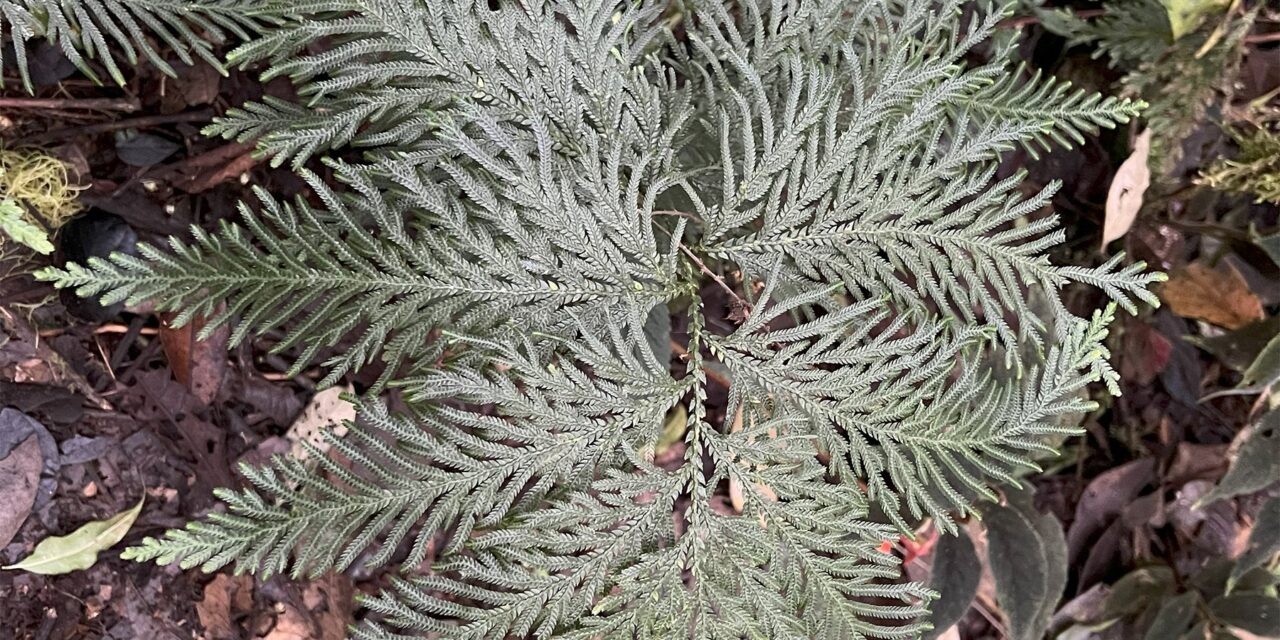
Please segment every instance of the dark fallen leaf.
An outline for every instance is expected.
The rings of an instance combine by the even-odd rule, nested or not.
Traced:
[[[236,384],[235,397],[251,406],[254,411],[267,417],[279,427],[287,427],[292,424],[304,406],[291,388],[270,382],[260,378],[245,376]]]
[[[30,436],[35,436],[42,461],[39,484],[33,508],[37,510],[41,508],[49,501],[57,487],[57,475],[60,457],[56,442],[43,424],[18,410],[6,407],[0,410],[0,457],[7,456],[15,449],[27,441]]]
[[[1179,442],[1172,462],[1162,478],[1166,486],[1179,487],[1193,480],[1219,480],[1228,468],[1227,450],[1229,446],[1225,444],[1217,445],[1197,444],[1185,442]]]
[[[39,485],[41,468],[43,463],[38,440],[36,434],[32,434],[0,460],[0,548],[5,547],[17,532],[29,514],[34,504]]]
[[[1248,593],[1239,593],[1219,597],[1210,602],[1209,607],[1213,614],[1220,622],[1266,637],[1280,636],[1280,600],[1272,596]]]
[[[1197,594],[1193,592],[1188,592],[1166,601],[1156,614],[1153,624],[1149,627],[1143,640],[1165,640],[1179,636],[1187,630],[1194,620],[1196,614]]]
[[[1229,469],[1217,486],[1197,502],[1198,506],[1262,489],[1280,480],[1280,411],[1270,411],[1238,434],[1232,444],[1233,458]]]
[[[84,396],[58,386],[37,384],[22,384],[0,381],[0,404],[13,407],[25,413],[37,416],[52,424],[72,424],[80,420],[83,415]]]
[[[1123,379],[1145,386],[1151,384],[1168,363],[1173,350],[1173,345],[1169,339],[1144,322],[1134,321],[1125,323],[1125,331],[1123,339],[1123,356],[1120,360],[1120,371]]]
[[[142,133],[134,131],[117,133],[116,144],[117,155],[122,162],[131,166],[144,167],[159,164],[182,149],[182,145],[172,140],[150,133]]]
[[[1117,565],[1117,560],[1121,555],[1123,545],[1131,531],[1122,518],[1115,518],[1093,542],[1088,545],[1087,551],[1082,552],[1082,558],[1075,561],[1072,566],[1080,566],[1077,583],[1079,588],[1086,588],[1099,583],[1107,578]]]
[[[1196,349],[1183,338],[1188,334],[1187,321],[1162,308],[1155,316],[1156,326],[1165,337],[1169,339],[1173,347],[1166,365],[1159,374],[1162,385],[1173,399],[1188,407],[1194,407],[1199,404],[1202,394],[1203,367],[1200,356]]]
[[[217,97],[222,76],[215,68],[205,64],[194,65],[174,65],[177,75],[167,82],[167,90],[161,98],[159,111],[166,114],[180,112],[187,108],[209,104]]]
[[[982,566],[976,554],[973,543],[966,531],[962,530],[955,535],[941,534],[934,550],[929,584],[932,589],[940,594],[940,598],[932,603],[929,621],[933,626],[933,631],[925,635],[934,638],[960,620],[969,607],[975,595],[982,572]]]
[[[83,264],[93,257],[106,257],[117,251],[136,256],[138,237],[132,226],[119,216],[97,209],[92,209],[86,213],[76,217],[61,228],[58,239],[62,255],[67,261]],[[102,306],[97,298],[82,298],[70,290],[64,289],[59,292],[61,302],[72,314],[94,322],[102,322],[117,316],[124,308],[123,302]]]
[[[31,50],[28,54],[28,69],[33,85],[38,87],[54,85],[76,73],[76,66],[63,53],[59,47],[41,39],[37,44],[30,46]]]
[[[1073,566],[1079,559],[1087,544],[1113,520],[1118,517],[1129,503],[1141,494],[1143,489],[1155,479],[1154,458],[1141,458],[1105,472],[1093,479],[1086,488],[1077,506],[1072,524],[1067,534],[1067,546]]]
[[[1195,547],[1211,556],[1228,555],[1241,544],[1244,537],[1241,533],[1235,506],[1227,501],[1201,505],[1200,500],[1213,489],[1214,483],[1206,480],[1196,480],[1187,483],[1178,489],[1166,510],[1169,521],[1182,538],[1193,542]]]
[[[98,459],[117,443],[114,439],[107,437],[90,438],[81,436],[76,436],[61,443],[62,454],[58,463],[63,466],[82,463]]]
[[[1037,640],[1047,628],[1066,583],[1067,549],[1059,524],[1052,516],[1036,513],[1028,495],[1011,495],[1008,506],[991,508],[983,513],[987,530],[987,554],[999,602],[1009,622],[1009,636],[1014,640]],[[1027,567],[1037,567],[1032,572]]]

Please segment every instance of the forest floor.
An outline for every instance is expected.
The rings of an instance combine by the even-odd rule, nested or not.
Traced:
[[[0,261],[0,437],[0,484],[17,477],[18,444],[35,432],[39,445],[37,498],[28,510],[9,506],[0,487],[0,566],[28,557],[38,542],[143,505],[122,543],[102,552],[89,568],[57,576],[0,570],[0,639],[340,639],[355,616],[352,594],[377,591],[386,577],[362,568],[316,580],[265,579],[122,561],[119,549],[208,512],[214,505],[212,488],[242,483],[237,466],[287,452],[341,410],[333,394],[316,395],[317,370],[288,377],[284,360],[267,353],[280,335],[265,335],[228,349],[225,330],[199,341],[191,329],[168,327],[169,316],[138,308],[105,308],[75,300],[31,279],[29,256],[7,251]],[[1230,443],[1266,405],[1256,394],[1204,396],[1238,386],[1242,371],[1279,327],[1280,265],[1250,238],[1280,223],[1280,208],[1195,188],[1191,179],[1232,144],[1209,120],[1280,87],[1280,42],[1260,38],[1244,47],[1240,66],[1225,70],[1236,91],[1205,119],[1202,152],[1180,165],[1109,252],[1121,249],[1170,275],[1161,309],[1122,318],[1111,338],[1112,361],[1123,375],[1121,397],[1091,388],[1103,408],[1085,417],[1085,432],[1064,442],[1063,454],[1034,479],[1038,504],[1061,520],[1070,545],[1072,574],[1063,605],[1155,558],[1180,568],[1241,550],[1264,495],[1246,495],[1194,512],[1189,508],[1228,468]],[[88,213],[60,231],[57,260],[118,249],[235,217],[237,202],[252,200],[251,184],[285,197],[305,191],[293,173],[272,168],[251,154],[252,145],[205,138],[198,131],[214,114],[265,94],[289,96],[286,80],[262,85],[248,72],[222,77],[207,68],[173,64],[179,76],[170,79],[146,63],[135,68],[124,87],[100,87],[82,79],[55,49],[38,47],[32,58],[38,91],[29,97],[8,78],[0,98],[0,136],[6,149],[38,145],[70,165]],[[1028,166],[1027,190],[1062,181],[1053,205],[1063,215],[1069,243],[1053,258],[1060,264],[1098,263],[1108,190],[1138,131],[1124,127],[1037,160],[1013,152],[1007,166]],[[1114,74],[1086,48],[1069,49],[1026,22],[1036,61],[1087,86],[1108,84]],[[962,638],[1002,638],[999,608],[988,587],[958,629]],[[1101,303],[1095,291],[1069,291],[1072,309],[1088,309]],[[908,562],[928,565],[929,532]],[[371,370],[346,381],[356,391],[378,375]]]

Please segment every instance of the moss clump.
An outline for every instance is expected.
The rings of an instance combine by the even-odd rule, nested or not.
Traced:
[[[0,149],[0,227],[10,239],[42,253],[51,253],[53,248],[48,235],[60,227],[82,209],[77,197],[78,187],[71,184],[66,165],[56,158],[38,150],[28,149]]]

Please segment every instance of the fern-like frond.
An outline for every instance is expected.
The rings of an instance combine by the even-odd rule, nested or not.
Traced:
[[[404,574],[366,604],[372,614],[356,636],[382,639],[422,632],[444,638],[911,638],[932,594],[917,584],[897,584],[896,560],[879,545],[929,515],[945,526],[1074,427],[1062,417],[1086,409],[1080,388],[1095,380],[1115,385],[1102,342],[1111,309],[1086,322],[1067,312],[1058,291],[1072,281],[1096,286],[1131,311],[1160,276],[1113,259],[1096,268],[1054,266],[1046,256],[1064,238],[1047,206],[1052,189],[1028,196],[1018,189],[1021,175],[997,180],[996,168],[1009,149],[1067,144],[1132,117],[1141,104],[1097,97],[1011,67],[1005,54],[972,63],[1008,9],[948,0],[806,0],[783,2],[317,0],[293,5],[287,23],[236,51],[236,63],[262,62],[297,83],[304,102],[265,100],[230,113],[211,130],[235,138],[262,136],[261,150],[295,166],[340,145],[365,149],[359,161],[329,161],[342,187],[327,186],[303,170],[317,199],[284,204],[262,194],[262,209],[186,243],[42,273],[59,284],[113,300],[142,300],[235,324],[235,340],[279,325],[290,329],[278,349],[300,348],[298,367],[329,347],[329,381],[376,358],[389,364],[377,389],[395,388],[404,410],[367,397],[348,437],[329,440],[346,464],[313,451],[309,463],[283,459],[245,473],[253,487],[221,494],[229,510],[131,550],[130,557],[266,573],[314,574],[360,562],[379,565],[407,549]],[[725,407],[712,402],[707,372],[728,391]]]
[[[26,90],[32,90],[25,48],[26,41],[39,38],[56,45],[71,62],[91,79],[101,81],[89,61],[96,60],[102,64],[110,78],[118,84],[126,83],[118,58],[133,66],[144,58],[169,76],[175,73],[159,49],[151,43],[153,39],[187,65],[200,61],[222,70],[221,59],[214,53],[213,46],[233,41],[244,41],[279,19],[279,13],[261,10],[257,0],[0,0],[0,27],[6,27],[14,40],[15,66]]]
[[[521,183],[507,184],[508,194],[472,177],[459,165],[449,164],[437,172],[454,178],[456,187],[442,187],[424,170],[397,164],[406,190],[391,200],[350,172],[356,195],[340,198],[310,174],[304,174],[329,207],[317,210],[303,200],[283,204],[260,191],[261,213],[242,206],[243,225],[225,224],[213,234],[197,229],[190,245],[174,240],[167,250],[144,245],[141,259],[122,254],[44,273],[60,287],[75,287],[81,295],[104,295],[111,301],[156,300],[163,309],[181,310],[177,323],[202,314],[211,317],[205,331],[234,321],[233,343],[293,320],[288,334],[274,349],[302,348],[294,367],[303,368],[321,348],[334,346],[352,332],[359,337],[327,362],[330,382],[350,370],[381,358],[390,377],[402,362],[437,354],[441,345],[428,339],[432,327],[447,326],[474,332],[518,318],[549,331],[563,322],[562,312],[573,310],[598,325],[618,303],[664,300],[678,294],[673,253],[658,249],[637,194],[611,193],[608,177],[584,174],[574,190],[602,187],[581,197],[537,181],[538,165],[510,167],[534,172]],[[404,208],[417,205],[417,218],[405,223]],[[613,206],[587,198],[621,197]]]
[[[1040,153],[1052,150],[1054,145],[1069,148],[1084,143],[1086,135],[1094,135],[1101,129],[1113,128],[1137,116],[1147,105],[1140,100],[1128,100],[1072,87],[1072,83],[1045,76],[1037,69],[1028,80],[1023,64],[1011,72],[1006,69],[995,80],[957,102],[956,106],[968,111],[978,123],[993,121],[1016,122],[1020,121],[1039,122],[1042,128],[1021,143],[1035,159]]]
[[[1092,55],[1096,58],[1107,56],[1112,67],[1131,68],[1139,64],[1158,60],[1175,40],[1165,4],[1158,0],[1124,0],[1103,3],[1100,17],[1086,19],[1078,17],[1069,9],[1047,9],[1042,6],[1043,0],[1023,0],[1023,5],[1035,15],[1046,30],[1066,38],[1070,46],[1087,44],[1092,46]]]
[[[542,344],[520,339],[512,346],[460,338],[448,340],[455,349],[485,350],[485,370],[459,365],[405,381],[414,412],[406,416],[393,416],[381,402],[365,402],[347,438],[330,437],[330,444],[354,463],[348,468],[312,448],[311,463],[280,456],[268,467],[243,469],[255,488],[244,491],[220,491],[232,510],[162,540],[149,540],[134,553],[136,557],[203,566],[208,570],[226,565],[267,574],[317,575],[333,568],[344,569],[359,560],[375,566],[386,563],[399,543],[413,536],[412,565],[424,559],[433,536],[446,529],[453,530],[453,549],[467,543],[467,530],[498,525],[518,502],[537,502],[555,490],[591,483],[595,468],[615,466],[626,459],[627,446],[656,436],[665,413],[686,390],[651,358],[630,353],[633,332],[642,332],[642,315],[636,312],[627,334],[617,333],[569,350],[579,357],[565,360]],[[503,406],[504,416],[493,416],[480,409],[425,403],[442,397],[480,407]],[[575,367],[596,363],[623,363],[616,372],[600,366],[590,377]],[[477,360],[477,355],[463,353],[462,360]]]

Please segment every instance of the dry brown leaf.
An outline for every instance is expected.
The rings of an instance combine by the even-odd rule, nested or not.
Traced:
[[[354,609],[353,602],[355,590],[350,577],[339,573],[330,573],[307,585],[303,594],[303,604],[308,608],[314,621],[320,632],[320,640],[344,640],[347,636],[347,628],[354,622]]]
[[[1148,167],[1148,158],[1152,133],[1148,128],[1140,134],[1135,141],[1132,153],[1120,166],[1109,188],[1105,208],[1105,219],[1102,237],[1102,247],[1125,235],[1131,227],[1142,206],[1144,194],[1150,183],[1150,171]]]
[[[277,613],[274,626],[262,638],[266,640],[316,640],[316,635],[312,626],[305,615],[292,606],[285,603],[277,603]]]
[[[1159,296],[1175,314],[1187,318],[1201,320],[1229,329],[1238,329],[1265,316],[1260,299],[1251,291],[1242,275],[1228,262],[1216,270],[1200,263],[1192,263],[1182,270],[1173,274],[1160,290]]]
[[[161,327],[159,335],[167,358],[176,379],[190,390],[202,405],[209,405],[215,399],[221,387],[227,361],[227,352],[230,329],[228,324],[220,325],[207,339],[197,339],[205,324],[204,317],[199,317],[181,327],[171,327],[169,323],[175,314],[167,313],[161,315]]]
[[[252,592],[253,588],[253,579],[248,576],[238,576],[234,577],[224,574],[218,574],[205,586],[202,600],[196,604],[197,615],[206,635],[201,637],[211,640],[236,639],[240,637],[240,633],[232,621],[234,614],[252,610],[253,606]]]

